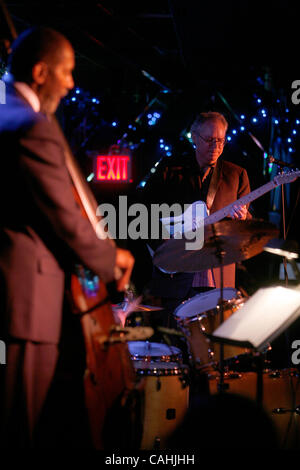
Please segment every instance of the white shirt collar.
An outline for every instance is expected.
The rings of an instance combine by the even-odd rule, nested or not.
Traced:
[[[30,86],[23,82],[14,82],[14,85],[17,90],[29,103],[35,112],[39,112],[40,110],[40,102],[38,97],[35,92],[34,92]]]

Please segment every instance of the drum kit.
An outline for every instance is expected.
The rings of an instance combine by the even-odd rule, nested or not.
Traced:
[[[292,368],[275,370],[267,359],[267,351],[262,353],[242,347],[215,342],[210,339],[213,331],[236,312],[240,310],[248,299],[235,289],[223,287],[223,265],[238,262],[259,254],[263,249],[267,242],[278,235],[278,231],[274,225],[260,220],[225,220],[206,227],[202,250],[188,251],[184,249],[184,239],[170,239],[158,248],[153,259],[155,265],[167,270],[182,272],[194,272],[217,267],[221,268],[221,288],[201,293],[181,303],[173,312],[179,331],[163,328],[167,334],[182,335],[186,340],[189,356],[188,361],[184,360],[180,349],[169,343],[151,342],[151,337],[144,341],[129,341],[128,345],[137,376],[146,379],[143,435],[141,449],[163,449],[167,444],[169,436],[181,423],[188,409],[189,397],[195,376],[205,376],[208,394],[235,393],[257,401],[270,417],[276,429],[281,447],[289,448],[300,448],[300,380],[298,370]],[[160,308],[140,305],[138,309],[140,319],[144,311],[149,316]]]

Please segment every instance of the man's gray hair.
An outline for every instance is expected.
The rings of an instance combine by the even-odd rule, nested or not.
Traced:
[[[192,124],[191,128],[191,132],[196,132],[199,126],[208,121],[220,121],[224,125],[226,132],[228,128],[228,123],[224,116],[220,113],[219,112],[215,112],[209,111],[211,112],[206,112],[200,113]]]

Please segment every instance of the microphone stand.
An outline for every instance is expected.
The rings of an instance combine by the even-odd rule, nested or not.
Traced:
[[[285,192],[284,185],[281,185],[282,214],[283,234],[283,239],[286,240],[287,233],[286,232],[286,219],[285,196]],[[281,173],[283,173],[283,168],[288,167],[294,169],[298,168],[294,165],[275,158],[269,154],[267,158],[270,163],[276,164],[279,168]],[[288,359],[288,367],[291,367],[291,360],[289,352],[288,354],[289,348],[289,343],[290,345],[288,330],[285,330],[284,335],[285,339],[285,343]],[[288,281],[289,283],[287,268],[287,258],[283,256],[283,265],[285,282],[285,286],[288,287]]]
[[[222,248],[222,242],[217,235],[216,230],[214,224],[212,224],[213,240],[215,243],[216,249],[215,253],[220,265],[220,297],[219,301],[220,305],[220,324],[222,324],[224,320],[224,296],[223,292],[224,288],[224,271],[223,273],[225,251]],[[223,393],[229,386],[224,383],[224,345],[222,342],[219,344],[220,350],[220,359],[219,364],[220,380],[218,385],[218,389],[219,393]]]

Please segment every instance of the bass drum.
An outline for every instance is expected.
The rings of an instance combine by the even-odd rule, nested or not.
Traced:
[[[299,449],[300,445],[300,377],[297,369],[284,369],[282,370],[264,370],[263,375],[262,402],[263,408],[273,421],[277,434],[281,449]],[[227,392],[240,395],[256,401],[257,385],[257,374],[253,372],[240,373],[231,371],[224,374],[224,383],[228,385]],[[218,385],[220,376],[218,372],[212,372],[208,374],[210,395],[214,395],[218,393]]]
[[[187,411],[189,402],[188,371],[187,366],[180,365],[176,363],[135,361],[133,363],[136,371],[137,377],[144,381],[143,429],[141,444],[140,448],[144,450],[158,449],[165,449],[168,438],[181,423]]]
[[[178,324],[187,337],[190,347],[190,351],[199,366],[204,366],[220,360],[220,344],[210,342],[204,333],[211,334],[220,324],[220,308],[219,304],[220,296],[220,289],[212,289],[214,290],[199,294],[181,303],[174,312]],[[223,288],[223,297],[224,301],[223,308],[224,321],[230,317],[233,313],[244,305],[246,298],[241,296],[240,292],[233,288]],[[247,349],[234,346],[224,345],[224,359],[247,353]]]

